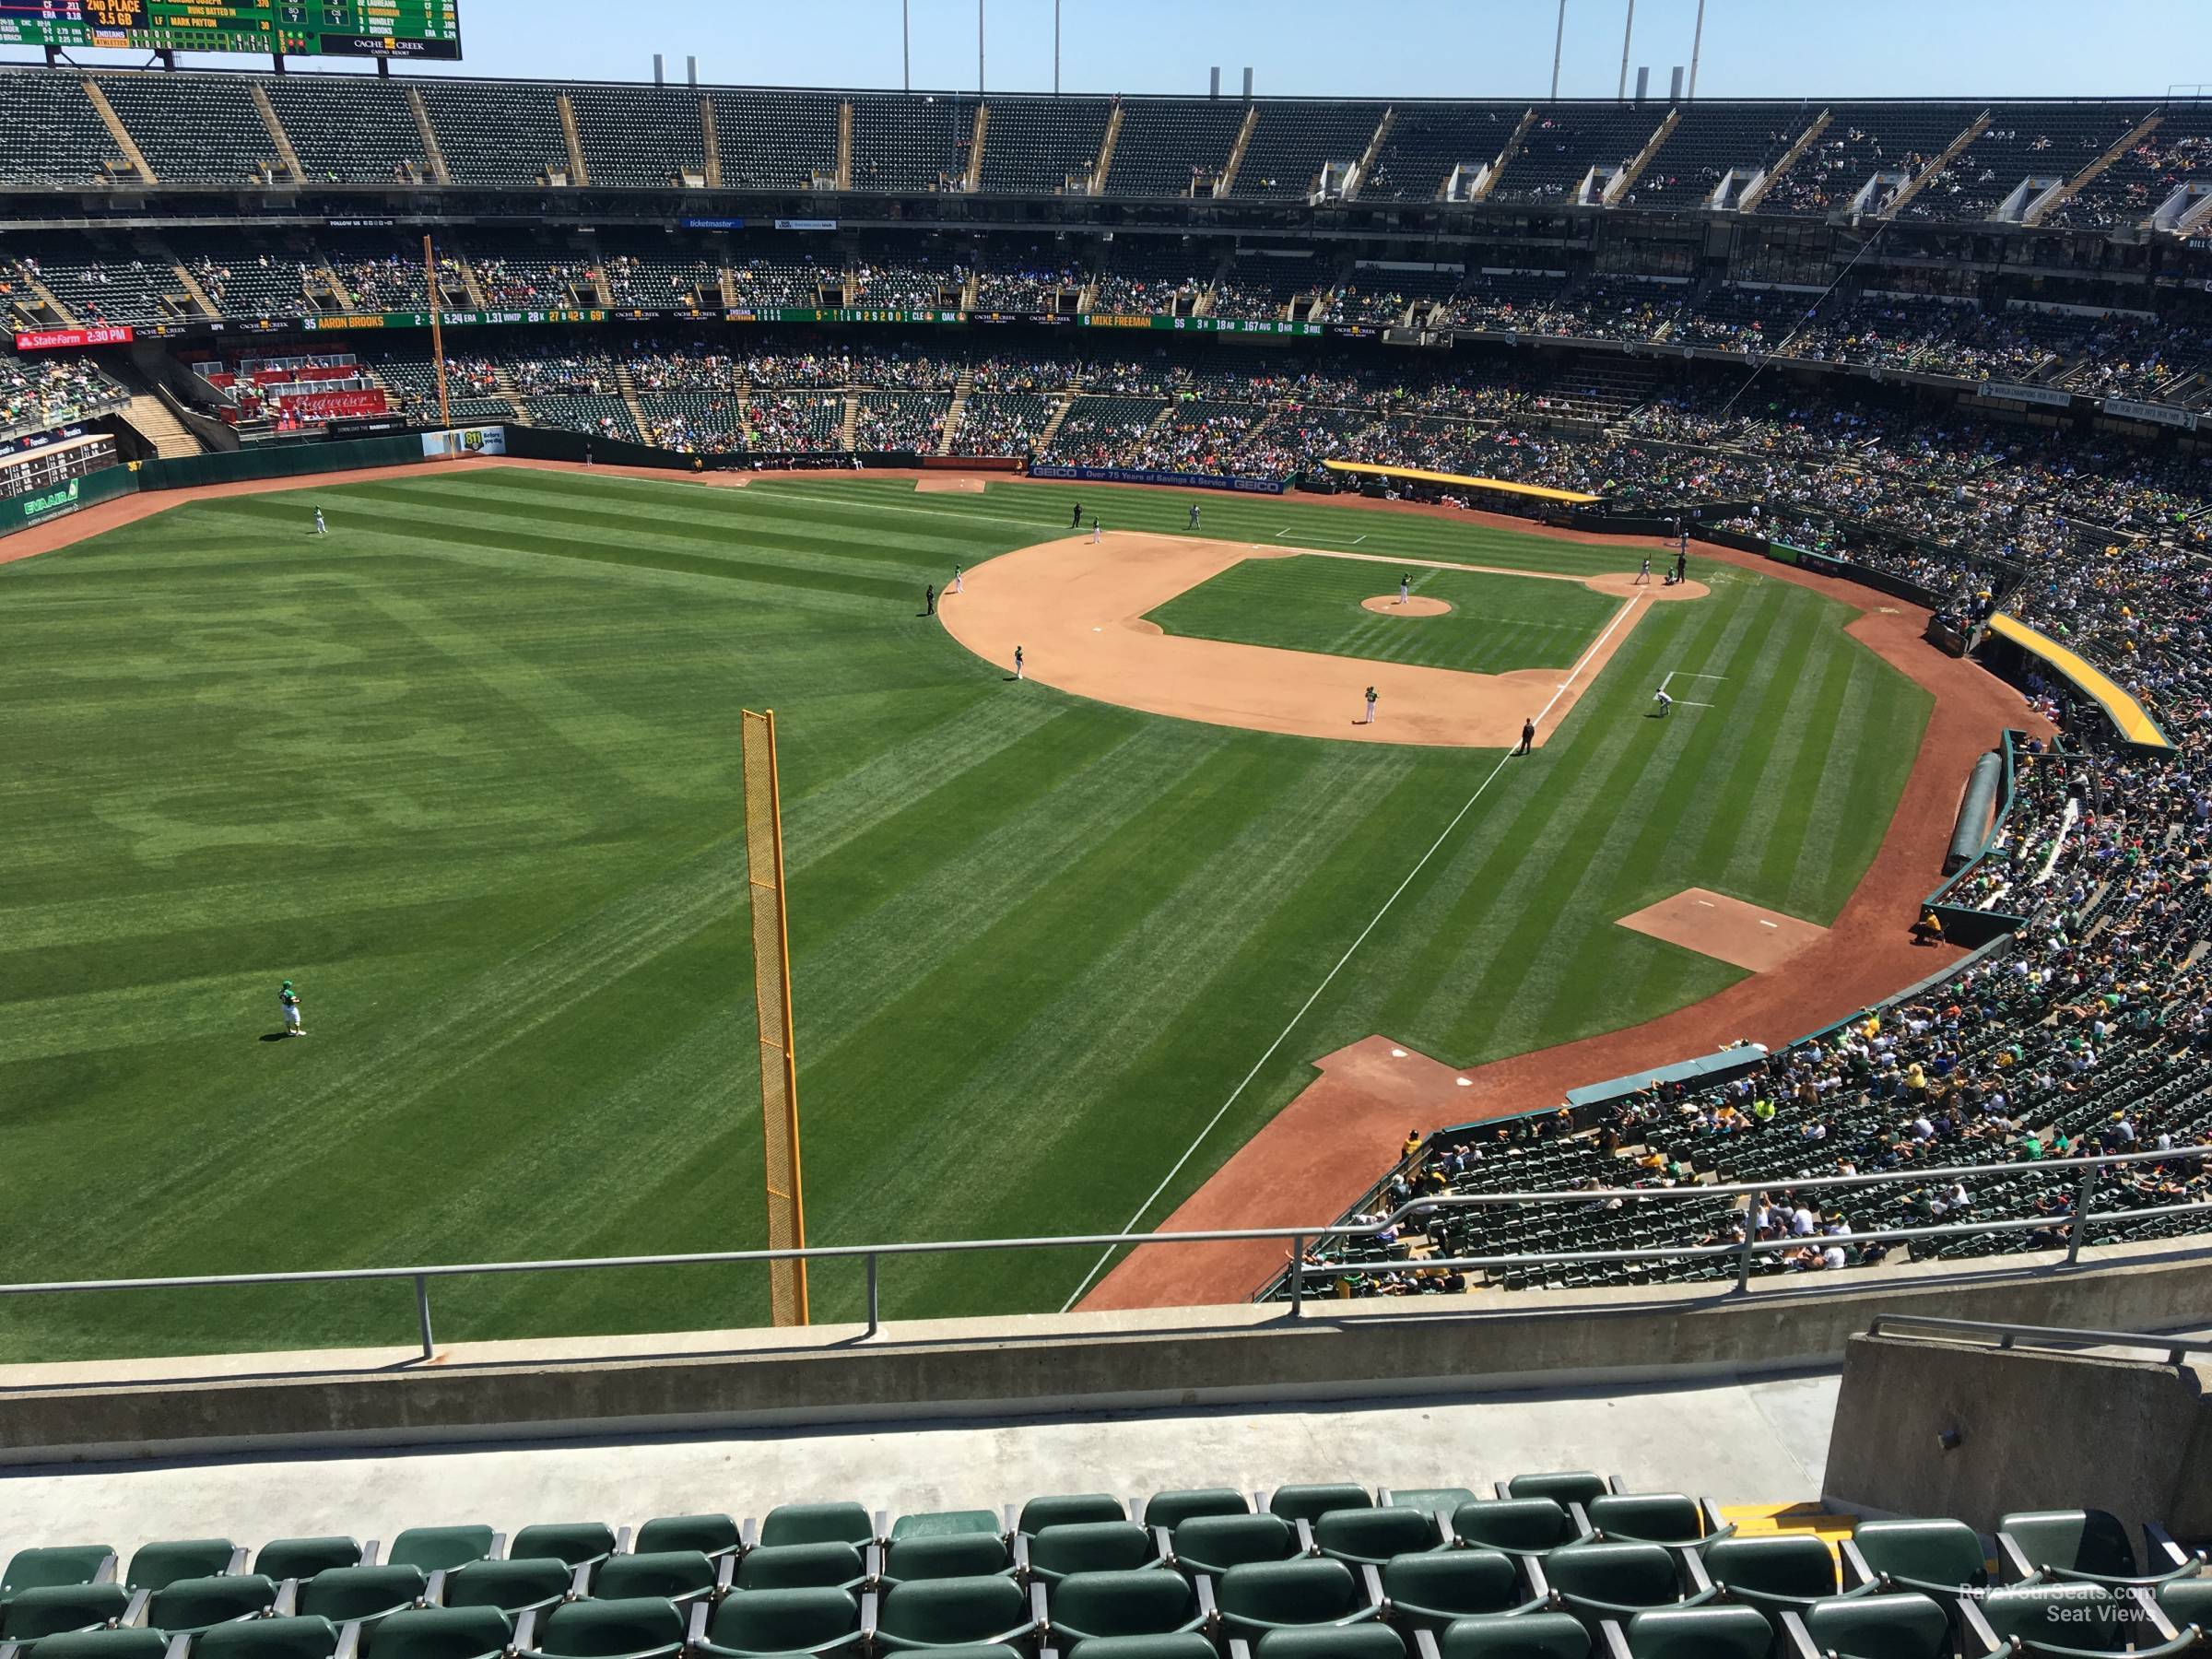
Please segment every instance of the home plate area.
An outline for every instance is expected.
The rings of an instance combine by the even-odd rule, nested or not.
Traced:
[[[1827,933],[1825,927],[1700,888],[1690,888],[1618,920],[1619,925],[1753,971],[1771,971]]]

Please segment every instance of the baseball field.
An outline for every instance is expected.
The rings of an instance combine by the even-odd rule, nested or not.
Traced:
[[[774,707],[780,724],[810,1241],[837,1244],[1154,1226],[1309,1081],[1312,1058],[1379,1030],[1461,1067],[1635,1023],[1717,993],[1744,971],[1618,924],[1691,887],[1828,924],[1874,856],[1911,766],[1929,697],[1842,630],[1853,611],[1808,589],[1705,562],[1691,604],[1620,597],[1646,550],[1560,541],[1467,522],[1275,499],[1205,498],[1218,573],[1145,614],[1150,645],[1318,653],[1346,736],[1374,667],[1576,680],[1535,753],[1390,740],[1402,693],[1359,742],[1181,719],[1061,689],[1041,653],[1022,682],[924,612],[924,587],[968,572],[949,608],[992,596],[995,557],[1057,558],[1076,499],[1131,547],[1173,547],[1190,497],[1008,483],[961,495],[835,474],[758,481],[745,488],[492,466],[284,492],[206,498],[0,570],[0,724],[10,812],[0,912],[0,1212],[12,1282],[750,1248],[762,1242],[761,1160],[737,757],[739,708]],[[413,1291],[398,1283],[0,1299],[0,1358],[43,1359],[406,1341]],[[439,1292],[441,1339],[743,1325],[767,1317],[759,1270],[701,1267],[468,1278]],[[1059,1309],[1080,1287],[1095,1252],[917,1258],[885,1269],[887,1317]],[[817,1319],[854,1314],[858,1269],[815,1274]],[[1361,602],[1395,594],[1403,559],[1441,614],[1392,617]],[[291,979],[308,1036],[284,1041],[276,994]]]

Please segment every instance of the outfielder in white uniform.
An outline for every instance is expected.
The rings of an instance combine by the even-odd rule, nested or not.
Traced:
[[[322,510],[317,509],[314,515],[315,534],[319,535],[324,535],[327,534],[327,528]]]

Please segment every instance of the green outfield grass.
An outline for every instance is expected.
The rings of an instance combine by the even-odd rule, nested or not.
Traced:
[[[345,488],[197,500],[65,551],[0,567],[0,694],[8,786],[7,882],[0,889],[0,1120],[6,1126],[7,1276],[14,1281],[742,1248],[762,1242],[760,1147],[736,761],[741,705],[779,712],[811,1239],[819,1243],[1118,1229],[1135,1211],[1497,764],[1495,754],[1280,737],[1150,717],[1005,678],[919,614],[923,583],[1065,530],[1074,501],[1124,530],[1179,529],[1188,496],[1006,485],[962,497],[832,476],[737,489],[475,467],[377,475]],[[1720,990],[1737,971],[1615,926],[1615,918],[1693,883],[1828,923],[1873,854],[1910,763],[1926,697],[1840,630],[1849,610],[1806,590],[1714,566],[1709,601],[1652,607],[1546,748],[1503,770],[1142,1220],[1153,1224],[1311,1078],[1310,1058],[1376,1030],[1464,1065],[1640,1021]],[[0,1300],[0,1355],[45,1358],[411,1340],[412,1290],[401,1285]],[[700,1268],[456,1280],[438,1300],[441,1340],[747,1324],[766,1315],[757,1272]],[[1641,555],[1406,514],[1208,496],[1205,535],[1571,572],[1633,569]],[[894,1262],[883,1278],[889,1316],[1058,1308],[1090,1264],[1074,1252]],[[1669,669],[1719,674],[1711,709],[1645,720],[1651,689]],[[850,1317],[861,1304],[859,1269],[815,1275],[817,1317]],[[307,1039],[272,1041],[285,977],[305,997]]]
[[[1537,667],[1571,667],[1622,603],[1568,582],[1324,557],[1249,558],[1148,613],[1165,633],[1487,674]],[[1395,599],[1400,575],[1410,576],[1413,594],[1450,605],[1450,613],[1424,618],[1371,612],[1360,602],[1376,595]]]

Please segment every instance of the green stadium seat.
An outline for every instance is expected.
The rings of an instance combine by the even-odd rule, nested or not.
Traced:
[[[1185,1573],[1218,1577],[1233,1567],[1261,1562],[1289,1560],[1301,1552],[1299,1530],[1279,1517],[1269,1514],[1194,1516],[1179,1524],[1171,1533],[1171,1544],[1176,1566]]]
[[[441,1575],[437,1602],[446,1607],[489,1607],[512,1618],[526,1611],[545,1610],[569,1598],[573,1578],[564,1564],[552,1558],[527,1560],[477,1560]]]
[[[1981,1542],[1973,1529],[1954,1519],[1899,1519],[1862,1522],[1840,1547],[1846,1577],[1856,1585],[1875,1585],[1885,1591],[1910,1591],[1928,1595],[1949,1610],[1962,1595],[1988,1588],[1989,1577]]]
[[[182,1580],[152,1594],[146,1611],[147,1623],[173,1634],[198,1632],[232,1620],[267,1616],[276,1600],[277,1585],[260,1574],[216,1575]]]
[[[717,1592],[718,1568],[716,1561],[698,1550],[664,1550],[652,1552],[615,1555],[600,1566],[591,1586],[594,1596],[606,1599],[660,1598],[681,1607]]]
[[[858,1591],[870,1577],[868,1563],[859,1549],[848,1542],[833,1541],[818,1543],[764,1546],[748,1551],[738,1559],[735,1586],[746,1591],[829,1587]]]
[[[29,1547],[17,1552],[9,1560],[4,1576],[0,1576],[0,1606],[29,1589],[76,1586],[114,1580],[118,1558],[112,1547],[105,1545]]]
[[[907,1583],[892,1586],[881,1597],[877,1611],[877,1643],[890,1652],[1028,1643],[1042,1630],[1045,1621],[1045,1591],[1035,1585],[1027,1593],[1010,1579],[996,1575]]]
[[[1453,1620],[1433,1642],[1438,1659],[1590,1659],[1591,1633],[1579,1620],[1565,1613],[1484,1614]],[[1420,1644],[1426,1656],[1432,1646],[1429,1633],[1423,1631]]]
[[[1251,1650],[1253,1659],[1407,1659],[1405,1642],[1395,1630],[1379,1621],[1356,1625],[1311,1629],[1281,1629],[1266,1631]],[[1240,1641],[1231,1642],[1232,1656],[1244,1651],[1246,1644]]]
[[[1121,1500],[1102,1493],[1045,1496],[1031,1499],[1022,1506],[1015,1530],[1034,1536],[1047,1526],[1126,1521],[1128,1517]]]
[[[1015,1571],[1016,1557],[1006,1540],[994,1533],[927,1533],[901,1537],[895,1535],[884,1554],[883,1579],[886,1583],[929,1579],[981,1576]]]
[[[2154,1524],[2144,1526],[2146,1551],[2139,1561],[2124,1524],[2113,1515],[2097,1509],[2011,1513],[2000,1517],[1998,1530],[1999,1559],[2009,1580],[2039,1579],[2096,1583],[2113,1587],[2159,1584],[2171,1579],[2196,1574],[2199,1564]]]
[[[120,1584],[111,1583],[47,1586],[23,1591],[0,1610],[0,1642],[29,1641],[61,1633],[101,1628],[123,1620],[134,1598]]]
[[[1801,1614],[1788,1612],[1783,1617],[1790,1636],[1789,1651],[1798,1655],[1837,1654],[1842,1659],[1946,1659],[1951,1651],[1950,1618],[1947,1608],[1933,1598],[1917,1593],[1860,1594],[1818,1601]]]
[[[134,1553],[123,1580],[127,1590],[159,1591],[181,1581],[231,1574],[242,1571],[245,1552],[229,1539],[212,1538],[155,1542],[143,1546]]]
[[[350,1537],[335,1536],[275,1540],[264,1545],[254,1559],[253,1570],[280,1583],[288,1580],[305,1581],[327,1571],[369,1565],[373,1561],[373,1545],[365,1550],[359,1542]]]
[[[424,1605],[429,1590],[427,1575],[415,1566],[385,1566],[331,1568],[299,1585],[295,1611],[302,1615],[324,1618],[337,1624],[378,1620],[403,1609]]]
[[[1377,1492],[1378,1502],[1384,1507],[1415,1508],[1448,1515],[1461,1505],[1477,1500],[1477,1494],[1470,1488],[1459,1487],[1441,1487],[1417,1488],[1382,1488]]]
[[[1211,1597],[1206,1580],[1194,1585],[1175,1573],[1142,1571],[1071,1573],[1049,1591],[1050,1644],[1064,1650],[1099,1639],[1167,1636],[1199,1631],[1210,1621]]]
[[[1787,1609],[1801,1612],[1818,1601],[1837,1597],[1841,1590],[1835,1559],[1824,1540],[1809,1533],[1720,1539],[1703,1553],[1706,1571],[1726,1599],[1758,1609],[1779,1630],[1780,1614]]]
[[[1030,1576],[1050,1586],[1071,1573],[1134,1571],[1161,1564],[1154,1545],[1155,1535],[1133,1522],[1101,1522],[1049,1525],[1026,1541]]]
[[[2174,1634],[2149,1597],[2079,1582],[2003,1586],[1959,1605],[1963,1626],[1961,1651],[1966,1659],[1980,1659],[2007,1652],[2056,1656],[2108,1653],[2128,1643],[2138,1624],[2150,1615],[2163,1628],[2163,1639],[2130,1648],[2139,1659],[2181,1651],[2194,1644],[2194,1630]]]
[[[1538,1556],[1585,1538],[1565,1505],[1547,1498],[1477,1500],[1460,1506],[1452,1515],[1453,1535],[1463,1544],[1501,1550],[1512,1556]]]
[[[1346,1482],[1286,1486],[1278,1488],[1269,1497],[1267,1512],[1288,1521],[1314,1522],[1330,1512],[1372,1508],[1373,1500],[1367,1489]]]
[[[509,1559],[554,1559],[572,1569],[595,1567],[613,1554],[620,1543],[612,1529],[601,1523],[567,1523],[527,1525],[513,1535],[506,1554]]]
[[[1374,1508],[1362,1510],[1340,1510],[1325,1512],[1311,1524],[1314,1542],[1324,1554],[1356,1567],[1362,1564],[1381,1565],[1397,1558],[1440,1549],[1445,1546],[1433,1512],[1411,1508]]]
[[[331,1659],[339,1650],[340,1631],[330,1620],[318,1617],[288,1616],[239,1621],[218,1626],[198,1636],[190,1649],[195,1659]]]
[[[566,1603],[543,1615],[526,1615],[515,1636],[516,1652],[564,1659],[673,1659],[683,1651],[686,1636],[685,1618],[670,1604],[656,1597],[618,1600],[587,1600]]]
[[[1196,1631],[1178,1634],[1147,1635],[1090,1638],[1062,1653],[1064,1659],[1218,1659],[1217,1649],[1209,1638]],[[932,1659],[949,1659],[949,1655],[938,1654]]]
[[[1222,1635],[1254,1640],[1272,1629],[1320,1625],[1347,1625],[1373,1618],[1379,1610],[1381,1585],[1370,1569],[1359,1574],[1340,1561],[1322,1559],[1234,1566],[1222,1575],[1215,1591]]]
[[[692,1606],[690,1653],[718,1659],[759,1659],[764,1655],[810,1654],[821,1659],[860,1653],[864,1641],[861,1606],[853,1594],[839,1588],[812,1588],[740,1592],[726,1596],[711,1609],[703,1602]]]
[[[1603,1618],[1624,1622],[1638,1612],[1670,1606],[1697,1606],[1712,1600],[1716,1593],[1693,1553],[1672,1551],[1656,1544],[1586,1542],[1570,1545],[1529,1564],[1529,1570],[1557,1595],[1562,1607],[1594,1627]]]
[[[472,1562],[498,1558],[503,1541],[500,1535],[486,1524],[407,1528],[394,1540],[388,1559],[394,1564],[418,1566],[427,1572],[453,1570]]]
[[[1233,1489],[1218,1488],[1169,1490],[1153,1495],[1145,1505],[1143,1523],[1148,1526],[1173,1529],[1185,1520],[1202,1516],[1244,1515],[1252,1512],[1248,1496]]]
[[[1624,1629],[1630,1659],[1766,1659],[1775,1636],[1764,1615],[1750,1606],[1704,1606],[1652,1610],[1634,1614]]]
[[[2212,1575],[2170,1581],[2157,1587],[2154,1599],[2159,1606],[2175,1625],[2192,1624],[2212,1636]]]
[[[38,1659],[164,1659],[170,1641],[169,1633],[159,1629],[141,1626],[57,1634],[47,1637],[22,1652]]]
[[[1003,1537],[1005,1531],[1000,1515],[988,1509],[930,1512],[901,1516],[892,1524],[890,1541],[911,1538],[982,1535]]]
[[[1705,1547],[1735,1532],[1710,1506],[1683,1494],[1605,1494],[1594,1497],[1583,1509],[1594,1535],[1608,1541],[1653,1542],[1674,1547]]]
[[[1569,1503],[1586,1505],[1595,1498],[1613,1492],[1614,1487],[1606,1477],[1587,1470],[1516,1475],[1497,1487],[1500,1499],[1550,1498],[1563,1506]]]
[[[1472,1548],[1436,1551],[1396,1558],[1380,1569],[1385,1617],[1402,1627],[1439,1632],[1454,1618],[1484,1614],[1530,1612],[1542,1605],[1541,1599],[1527,1595],[1513,1559],[1492,1550]]]
[[[856,1502],[784,1504],[772,1509],[759,1526],[758,1542],[762,1547],[842,1542],[858,1549],[877,1540],[877,1526],[866,1510]]]
[[[737,1522],[726,1513],[710,1513],[653,1518],[640,1525],[631,1546],[638,1554],[696,1550],[712,1559],[737,1553],[743,1544]]]
[[[371,1659],[491,1659],[505,1653],[512,1635],[511,1621],[494,1607],[433,1607],[398,1612],[381,1622],[366,1640]]]

